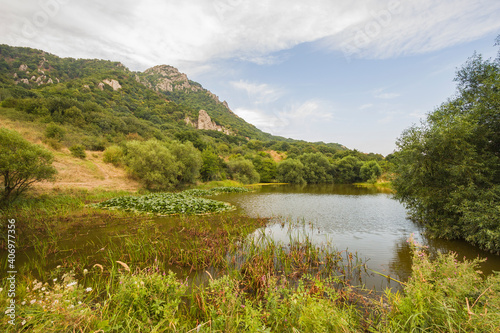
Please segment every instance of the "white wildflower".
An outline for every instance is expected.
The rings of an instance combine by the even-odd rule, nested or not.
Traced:
[[[93,290],[91,289],[93,288],[89,287],[87,289],[86,287],[86,292],[89,292]]]
[[[84,268],[83,273],[85,276],[88,272],[88,270],[86,269],[85,270]]]
[[[23,326],[26,324],[26,320],[23,320],[21,323],[22,327]]]
[[[71,287],[77,284],[77,282],[75,281],[70,283],[66,286],[68,287]]]
[[[36,299],[34,299],[30,301],[30,304],[34,304],[36,301]]]

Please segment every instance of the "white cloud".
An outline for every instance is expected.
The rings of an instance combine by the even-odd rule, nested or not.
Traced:
[[[358,57],[365,58],[385,58],[430,52],[477,39],[488,34],[497,32],[500,27],[498,16],[500,12],[500,2],[495,0],[472,1],[466,0],[446,0],[437,2],[433,0],[403,1],[387,1],[384,7],[377,9],[370,5],[364,19],[360,22],[345,29],[340,33],[326,38],[322,43],[329,44],[332,49],[343,51],[348,60]]]
[[[370,103],[366,104],[364,104],[359,107],[359,110],[363,110],[365,109],[372,108],[374,105]]]
[[[93,0],[82,2],[67,0],[26,0],[20,1],[0,0],[0,42],[35,47],[66,56],[81,57],[99,57],[121,60],[134,69],[143,69],[148,66],[165,63],[177,66],[183,62],[204,63],[217,59],[234,57],[259,64],[272,64],[281,61],[269,53],[290,48],[301,43],[321,40],[334,50],[343,50],[350,42],[356,49],[352,56],[383,58],[404,54],[428,52],[475,39],[498,30],[500,26],[498,18],[500,2],[496,0],[471,1],[467,0],[444,0],[439,2],[432,0],[397,1],[367,0],[343,1],[317,0],[310,2],[295,0],[258,0],[252,1],[234,0],[146,1],[118,0],[101,1]],[[399,3],[399,7],[387,16],[388,10],[394,7],[393,3]]]
[[[399,97],[400,95],[396,93],[383,93],[376,95],[377,98],[384,99],[391,99]]]
[[[289,104],[281,110],[264,110],[260,108],[236,108],[234,111],[237,115],[256,126],[260,129],[276,135],[291,136],[297,136],[297,134],[303,134],[313,124],[320,122],[323,124],[333,120],[333,114],[325,109],[328,107],[320,101],[309,100],[302,103],[296,104]]]
[[[292,105],[289,110],[281,112],[280,111],[280,115],[292,119],[300,121],[306,120],[308,121],[327,120],[331,120],[333,117],[333,113],[329,112],[323,110],[319,101],[310,100],[298,105]]]
[[[253,103],[258,104],[266,104],[271,103],[279,99],[284,93],[282,89],[273,87],[267,84],[261,83],[253,83],[243,80],[229,82],[231,86],[237,90],[241,90],[247,93],[248,97],[252,99]]]
[[[383,99],[392,99],[396,98],[400,96],[401,95],[397,93],[385,92],[383,91],[386,89],[382,88],[379,88],[381,89],[377,89],[372,92],[374,97],[376,98]]]

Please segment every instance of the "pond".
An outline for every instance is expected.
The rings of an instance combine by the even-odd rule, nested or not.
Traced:
[[[373,187],[364,187],[352,185],[308,185],[304,186],[282,185],[264,185],[256,188],[255,192],[217,196],[217,200],[229,202],[238,207],[239,213],[255,217],[265,217],[272,218],[273,223],[261,230],[256,231],[255,236],[265,234],[275,240],[287,243],[291,235],[305,235],[316,244],[334,246],[338,251],[346,250],[357,254],[359,258],[366,260],[369,269],[401,281],[406,281],[411,271],[411,250],[407,241],[411,236],[419,243],[429,247],[430,253],[454,251],[461,258],[489,257],[487,261],[480,267],[486,274],[494,270],[500,270],[500,257],[480,250],[462,241],[433,240],[426,237],[420,227],[408,219],[404,206],[394,199],[388,189]],[[399,289],[401,284],[373,272],[365,275],[362,282],[367,288],[381,290],[387,287]]]

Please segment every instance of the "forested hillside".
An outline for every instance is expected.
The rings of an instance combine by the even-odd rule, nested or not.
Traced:
[[[182,184],[199,181],[232,179],[245,183],[280,181],[294,183],[348,183],[360,181],[376,181],[386,166],[383,156],[352,151],[336,143],[313,143],[273,136],[263,132],[234,114],[226,103],[173,67],[166,65],[156,66],[141,73],[131,71],[120,63],[102,60],[62,58],[39,50],[0,45],[0,117],[28,123],[42,136],[42,143],[51,150],[69,149],[74,157],[85,159],[89,151],[104,151],[104,161],[124,169],[149,189],[163,189]]]

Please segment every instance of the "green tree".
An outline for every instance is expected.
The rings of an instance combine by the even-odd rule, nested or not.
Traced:
[[[462,238],[482,248],[500,252],[500,144],[499,140],[500,124],[500,61],[486,61],[475,54],[457,73],[458,91],[457,97],[444,104],[429,115],[421,126],[414,126],[406,130],[397,141],[398,149],[394,155],[396,177],[393,184],[397,192],[396,196],[408,207],[414,219],[426,226],[428,231],[436,237],[452,238]]]
[[[379,164],[375,161],[369,161],[364,163],[360,169],[360,177],[363,181],[367,181],[371,183],[375,183],[382,173],[382,169]]]
[[[169,150],[165,144],[155,139],[143,142],[134,140],[126,143],[126,148],[125,161],[130,173],[144,182],[147,189],[164,189],[169,188],[178,184],[179,164],[174,156]]]
[[[200,169],[202,165],[202,159],[200,151],[194,147],[193,143],[187,140],[184,144],[177,141],[173,141],[167,146],[175,158],[179,168],[177,178],[179,183],[194,183],[200,174]]]
[[[230,160],[227,164],[232,178],[236,180],[245,184],[258,183],[260,179],[260,177],[255,168],[253,164],[250,160],[241,157],[235,158]]]
[[[299,159],[304,166],[304,180],[308,183],[312,184],[323,183],[333,183],[332,170],[332,166],[326,157],[321,153],[307,153],[300,156]]]
[[[260,153],[252,157],[252,161],[254,165],[256,170],[259,174],[261,182],[265,182],[267,183],[272,182],[276,179],[277,173],[277,164],[268,154]],[[266,156],[262,156],[262,154]]]
[[[300,160],[295,159],[291,158],[287,158],[278,164],[277,169],[278,180],[285,183],[300,184],[305,184],[306,182],[304,178],[304,166]]]
[[[351,156],[350,155],[338,160],[334,163],[335,174],[334,178],[336,182],[346,184],[350,183],[354,183],[361,180],[360,175],[360,170],[363,164],[357,157]]]
[[[22,193],[28,189],[35,182],[52,179],[56,173],[56,169],[52,166],[53,156],[51,152],[38,145],[30,143],[26,140],[17,132],[0,127],[0,175],[3,185],[3,189],[1,192],[0,203],[5,204],[14,200]]]
[[[221,170],[222,172],[222,161],[212,149],[206,149],[201,153],[202,160],[202,164],[200,172],[201,177],[204,181],[217,180],[222,179]]]

